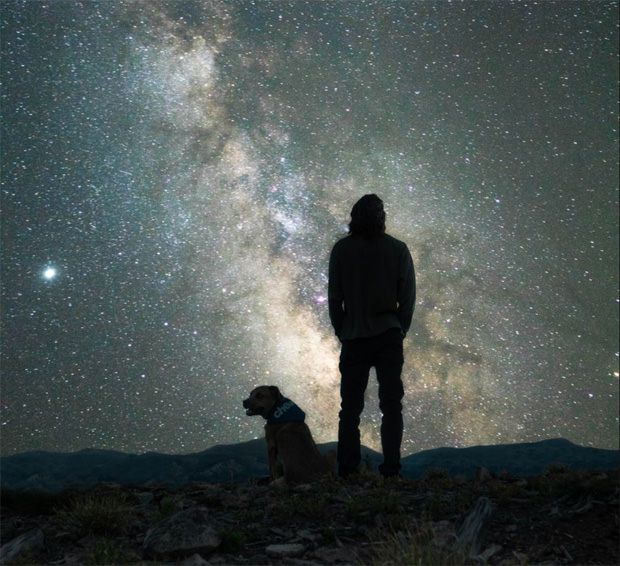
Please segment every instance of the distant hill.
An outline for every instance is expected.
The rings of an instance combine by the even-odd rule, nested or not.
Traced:
[[[34,490],[59,491],[68,487],[89,487],[102,482],[110,482],[125,485],[159,485],[178,486],[193,482],[219,483],[224,482],[239,482],[268,475],[265,440],[259,439],[230,445],[219,445],[198,453],[183,455],[162,454],[152,452],[138,455],[106,450],[86,449],[71,453],[35,451],[0,458],[0,482],[3,488]],[[452,475],[473,476],[477,468],[484,467],[495,474],[503,470],[515,476],[528,476],[540,474],[551,464],[562,464],[572,469],[609,470],[619,468],[620,451],[591,448],[576,445],[565,439],[551,439],[532,443],[480,446],[461,448],[440,448],[424,451],[405,457],[402,461],[402,475],[409,478],[421,477],[427,469],[444,469]],[[364,447],[362,456],[375,467],[381,462],[381,454]],[[318,446],[324,452],[337,449],[335,442]]]
[[[504,470],[514,476],[522,477],[542,474],[550,464],[562,464],[572,469],[593,470],[608,470],[617,469],[620,464],[620,452],[616,450],[608,450],[581,446],[560,438],[527,443],[478,446],[459,448],[440,448],[423,451],[402,459],[403,475],[413,478],[420,477],[428,468],[444,469],[452,475],[461,474],[469,478],[473,476],[479,467],[484,467],[493,473],[498,473]]]

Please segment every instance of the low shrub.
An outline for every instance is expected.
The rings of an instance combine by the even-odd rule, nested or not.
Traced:
[[[464,555],[450,548],[440,546],[434,541],[432,527],[428,524],[414,525],[400,531],[387,530],[375,531],[371,538],[373,550],[370,556],[369,566],[399,566],[403,565],[412,566],[462,566],[467,563]]]
[[[123,494],[98,495],[82,494],[72,498],[64,509],[57,510],[56,521],[72,532],[82,536],[89,534],[121,534],[125,532],[131,520],[131,507]]]
[[[85,565],[101,566],[102,565],[115,565],[126,564],[138,561],[139,557],[129,553],[114,539],[103,538],[96,541],[94,547],[83,559]]]

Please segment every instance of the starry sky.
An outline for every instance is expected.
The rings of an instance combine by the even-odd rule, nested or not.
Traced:
[[[387,231],[408,244],[417,269],[418,297],[412,328],[405,341],[404,455],[433,447],[524,442],[560,436],[591,447],[618,448],[618,316],[617,3],[605,1],[483,1],[311,0],[147,1],[7,0],[1,1],[2,255],[1,447],[3,455],[34,449],[72,451],[87,447],[185,453],[262,436],[263,419],[246,417],[241,402],[256,384],[274,384],[303,408],[317,442],[336,440],[339,403],[338,343],[329,324],[326,301],[328,256],[334,242],[345,234],[352,204],[363,194],[375,191],[386,203]],[[364,444],[379,449],[379,415],[376,380],[371,379],[361,427]]]

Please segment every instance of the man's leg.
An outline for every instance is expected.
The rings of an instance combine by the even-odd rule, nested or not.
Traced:
[[[376,369],[379,386],[379,392],[380,408],[382,413],[381,436],[384,461],[379,470],[383,476],[397,476],[401,467],[400,462],[400,449],[403,435],[402,400],[404,392],[401,376],[403,361],[403,340],[399,330],[393,329],[383,335],[382,343],[376,355]]]
[[[338,474],[343,477],[357,471],[361,460],[359,426],[361,413],[364,407],[364,395],[368,382],[370,366],[364,359],[364,348],[360,346],[359,340],[343,341],[340,359],[341,384],[340,388],[341,396],[341,409],[339,415],[338,448],[337,452],[338,466]]]

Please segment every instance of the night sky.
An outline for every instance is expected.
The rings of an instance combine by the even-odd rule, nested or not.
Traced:
[[[274,384],[304,409],[316,441],[336,440],[339,400],[338,343],[329,324],[326,301],[328,256],[334,242],[344,234],[353,202],[373,191],[385,201],[388,232],[407,243],[417,268],[418,300],[406,348],[403,454],[435,447],[533,441],[560,436],[588,446],[618,448],[618,317],[617,2],[600,1],[514,2],[380,1],[29,1],[1,0],[2,245],[2,454],[38,449],[69,451],[90,447],[130,451],[192,452],[262,436],[263,419],[246,417],[240,401],[258,384]],[[379,449],[379,415],[376,380],[371,379],[362,424],[362,442]]]

